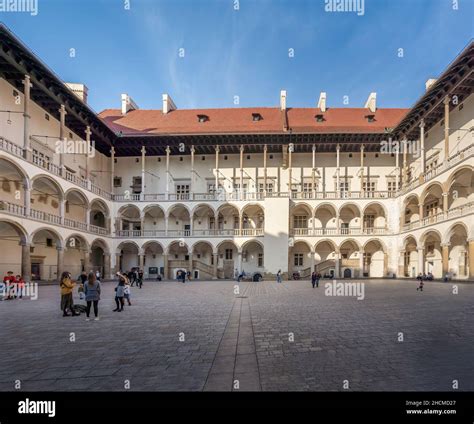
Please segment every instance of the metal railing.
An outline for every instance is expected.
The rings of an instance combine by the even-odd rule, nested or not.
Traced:
[[[391,234],[387,228],[383,227],[375,227],[371,228],[329,228],[295,228],[290,231],[290,235],[295,236],[324,236],[331,235],[329,236],[338,235],[382,235]]]

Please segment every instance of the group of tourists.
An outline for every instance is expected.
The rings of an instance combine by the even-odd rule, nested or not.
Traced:
[[[7,300],[22,299],[24,294],[25,286],[25,282],[21,275],[15,275],[12,271],[8,271],[3,280],[0,284],[0,300]]]
[[[90,321],[91,308],[93,309],[95,322],[99,320],[99,302],[101,299],[101,276],[99,271],[86,273],[84,270],[74,282],[70,273],[66,271],[62,273],[60,280],[61,308],[64,317],[69,316],[78,316],[83,310],[86,314],[86,321]],[[118,281],[115,290],[115,299],[116,308],[112,311],[121,312],[124,310],[125,300],[130,307],[132,305],[131,300],[131,288],[132,284],[129,278],[129,272],[125,273],[117,272],[116,274]],[[85,300],[86,305],[74,305],[73,294],[77,282],[79,296],[81,300]],[[143,279],[143,273],[140,275],[137,271],[137,278],[132,282],[136,282],[141,289],[142,283],[139,278]]]
[[[179,270],[177,273],[177,280],[182,282],[184,284],[186,281],[187,278],[189,282],[191,278],[191,274],[189,271],[187,272],[183,270]]]
[[[143,284],[143,276],[144,274],[142,269],[135,267],[137,268],[133,268],[129,271],[126,271],[124,274],[128,279],[132,288],[136,282],[136,286],[141,289]]]

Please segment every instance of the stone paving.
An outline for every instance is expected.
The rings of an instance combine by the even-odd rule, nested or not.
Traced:
[[[314,290],[307,281],[240,283],[240,294],[234,294],[235,281],[198,281],[184,284],[175,282],[146,282],[142,290],[133,287],[132,304],[121,313],[113,312],[114,283],[104,283],[100,311],[101,320],[86,322],[84,316],[63,318],[59,308],[59,289],[55,286],[40,286],[39,298],[0,302],[0,391],[15,390],[15,380],[21,381],[21,390],[30,391],[58,390],[102,390],[123,391],[128,383],[131,390],[172,391],[222,391],[342,390],[345,379],[351,390],[420,390],[437,391],[452,390],[452,380],[459,380],[459,390],[474,390],[474,284],[459,283],[459,294],[452,294],[452,283],[426,283],[424,293],[416,292],[416,282],[389,280],[367,280],[365,284],[365,298],[325,296],[324,282]],[[403,342],[398,341],[399,333],[403,333]]]

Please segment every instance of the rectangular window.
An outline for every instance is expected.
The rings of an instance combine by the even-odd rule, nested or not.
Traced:
[[[141,193],[142,178],[140,177],[133,177],[132,184],[132,190],[134,194],[138,194]]]
[[[188,184],[177,184],[176,187],[176,191],[177,199],[180,200],[188,200],[189,198],[190,185]]]
[[[121,187],[122,185],[122,178],[120,177],[114,177],[114,187]]]
[[[274,186],[273,182],[267,182],[266,187],[266,192],[271,193],[274,191]],[[264,192],[264,183],[259,183],[259,192],[262,193]]]
[[[308,228],[308,217],[306,216],[294,216],[293,223],[293,227],[296,228]]]
[[[258,267],[263,267],[263,253],[259,253],[258,256]]]
[[[232,260],[233,258],[233,250],[231,249],[225,249],[225,259],[228,260]]]
[[[350,186],[349,181],[340,181],[339,184],[339,190],[342,192],[349,192],[350,190]]]
[[[363,191],[368,192],[375,192],[376,190],[376,182],[372,181],[364,181],[363,184]]]
[[[302,253],[297,253],[295,254],[294,255],[294,266],[303,266],[303,262],[304,256]]]
[[[387,181],[387,189],[389,192],[393,192],[397,191],[400,187],[400,186],[399,182],[397,185],[397,181],[393,180],[389,180],[391,181]],[[397,186],[398,184],[398,188]]]
[[[363,224],[364,228],[366,229],[370,229],[374,228],[375,216],[373,215],[364,215]]]

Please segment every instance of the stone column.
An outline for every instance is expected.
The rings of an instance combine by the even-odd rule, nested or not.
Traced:
[[[30,143],[30,131],[29,127],[31,115],[30,117],[30,94],[32,85],[29,75],[25,75],[23,80],[24,88],[24,96],[23,113],[24,121],[23,119],[24,127],[24,136],[23,141],[24,157],[27,161],[31,152]]]
[[[399,252],[398,265],[398,278],[401,278],[405,276],[405,252],[406,251],[402,250]]]
[[[264,175],[264,183],[263,192],[265,197],[266,197],[267,191],[267,146],[265,143],[263,150],[263,163],[264,171],[263,169]]]
[[[291,144],[288,148],[288,193],[290,193],[290,197],[291,199],[292,185],[292,159],[293,147]]]
[[[21,268],[21,274],[25,282],[30,282],[31,278],[31,267],[30,244],[29,244],[22,240],[21,245],[22,249]]]
[[[194,181],[195,177],[194,160],[195,149],[193,144],[190,149],[191,169],[190,191],[190,200],[193,200],[194,198]]]
[[[114,178],[115,160],[115,149],[113,146],[110,151],[111,155],[111,160],[110,164],[111,168],[111,176],[110,185],[111,183],[110,190],[111,194],[114,195]]]
[[[418,258],[418,274],[420,273],[424,273],[424,247],[419,247],[417,248]]]
[[[242,144],[240,147],[240,189],[239,200],[243,200],[244,196],[243,181],[244,181],[243,174],[243,159],[244,147]]]
[[[217,279],[218,277],[218,253],[213,253],[213,279]]]
[[[445,218],[447,217],[448,209],[448,197],[449,193],[445,192],[447,193],[442,193],[443,201],[443,211]]]
[[[449,96],[446,96],[444,100],[444,106],[445,104],[444,113],[444,159],[445,163],[448,160],[449,156],[449,124],[450,126],[449,117],[450,119],[449,107],[450,101]]]
[[[340,146],[341,145],[337,144],[336,149],[336,193],[337,197],[340,197]]]
[[[443,244],[441,245],[442,249],[442,267],[443,273],[442,277],[444,278],[444,277],[449,271],[449,249],[450,245],[449,243],[447,244]]]
[[[170,172],[169,168],[170,160],[170,148],[171,147],[167,146],[165,152],[166,150],[166,200],[170,199],[169,198],[170,190]]]
[[[363,184],[364,182],[364,149],[365,151],[364,145],[361,145],[360,150],[360,191],[361,193],[364,192]]]
[[[86,210],[86,225],[88,230],[89,230],[90,224],[90,218],[91,210],[92,209],[88,208]]]
[[[401,186],[402,179],[402,175],[400,166],[399,161],[399,156],[400,152],[399,151],[400,147],[400,143],[395,153],[395,167],[397,171],[396,184],[396,190],[398,191]]]
[[[359,253],[359,276],[361,279],[364,275],[364,251],[362,248]]]
[[[312,197],[315,198],[316,198],[316,164],[315,160],[316,158],[315,151],[316,153],[316,148],[315,144],[313,144],[312,149],[312,176],[311,174],[312,180]]]
[[[420,226],[422,225],[422,221],[424,217],[424,205],[423,203],[419,203],[419,220]]]
[[[337,250],[335,253],[335,278],[340,278],[340,252]]]
[[[65,142],[67,138],[66,136],[66,132],[65,119],[67,113],[64,105],[63,103],[60,107],[59,111],[60,115],[60,127],[59,138],[61,143]],[[63,148],[60,150],[59,157],[59,163],[61,175],[65,176],[64,171],[64,159]],[[64,143],[62,146],[60,147],[64,147]]]
[[[215,148],[215,170],[216,168],[215,175],[215,196],[217,196],[219,188],[219,150],[220,152],[219,146],[216,145]]]
[[[104,253],[104,278],[108,280],[111,279],[112,279],[111,270],[111,257],[110,253]]]
[[[141,151],[141,166],[141,193],[140,197],[142,201],[143,200],[145,199],[145,157],[146,151],[145,146],[142,146]]]
[[[420,180],[421,183],[424,179],[424,174],[426,171],[426,166],[425,161],[426,163],[425,148],[425,123],[423,119],[422,119],[419,126],[420,128],[420,156],[421,164],[420,173],[421,171]]]
[[[315,271],[315,253],[314,251],[310,251],[310,261],[311,273]]]
[[[191,274],[191,278],[192,277],[193,271],[193,251],[191,251],[193,250],[189,251],[189,261],[188,268],[190,269],[188,269]]]
[[[167,280],[168,278],[169,280],[169,269],[168,258],[168,254],[163,254],[164,266],[164,272],[163,279]]]
[[[90,189],[90,179],[89,158],[91,151],[91,142],[90,138],[91,134],[90,126],[86,126],[85,134],[86,136],[86,143],[85,164],[85,177],[87,184],[87,188]]]
[[[89,250],[84,250],[84,269],[87,273],[92,269],[91,267],[92,265],[90,259],[90,254]]]
[[[242,271],[242,252],[240,249],[238,252],[238,269],[239,275]]]
[[[144,253],[140,253],[139,256],[139,268],[142,270],[144,270],[144,261],[145,257]]]
[[[116,253],[115,256],[115,272],[123,271],[121,269],[120,258],[121,260],[121,255],[120,253]]]
[[[168,236],[169,224],[169,216],[167,215],[165,217],[165,234],[166,238]],[[168,212],[166,212],[167,213],[168,215]]]
[[[59,202],[59,212],[60,220],[61,224],[64,224],[65,214],[65,206],[66,200],[64,199],[60,199]]]
[[[470,280],[474,280],[474,239],[468,241],[468,254],[469,274],[469,278]]]
[[[403,141],[402,139],[403,153],[403,161],[402,180],[402,185],[403,189],[407,184],[408,182],[407,180],[408,176],[407,171],[407,155],[408,143],[406,139],[404,139]]]
[[[25,216],[28,217],[30,216],[31,210],[31,190],[25,182],[24,189],[24,200]]]
[[[64,269],[64,249],[61,247],[57,247],[57,280],[59,281],[61,277],[61,275]]]
[[[386,252],[384,252],[383,267],[383,276],[386,277],[387,277],[388,273],[388,253]]]

